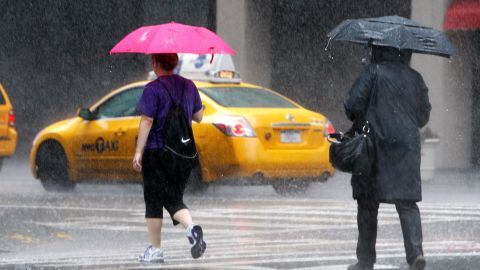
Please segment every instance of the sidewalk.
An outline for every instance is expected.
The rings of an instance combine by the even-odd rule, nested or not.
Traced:
[[[446,170],[437,170],[432,180],[422,182],[423,202],[429,203],[430,202],[455,203],[480,204],[480,171],[474,169],[452,170]]]
[[[435,203],[439,202],[446,203],[465,203],[480,204],[480,170],[472,169],[456,169],[450,170],[443,169],[436,170],[433,179],[422,182],[422,192],[423,202],[428,203]],[[350,174],[338,172],[325,183],[320,184],[317,190],[308,192],[308,195],[312,196],[316,195],[322,197],[333,199],[351,199]]]
[[[457,184],[461,183],[466,185],[473,184],[480,185],[480,169],[437,169],[434,175],[434,179],[430,182],[437,184],[451,184],[455,183]],[[424,182],[428,183],[429,181]]]

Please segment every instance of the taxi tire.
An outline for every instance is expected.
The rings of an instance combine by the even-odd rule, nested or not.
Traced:
[[[73,190],[76,184],[70,181],[68,173],[68,163],[65,152],[60,144],[54,141],[47,141],[40,146],[37,155],[36,162],[38,170],[37,173],[42,185],[46,191],[62,191],[64,192]]]
[[[185,192],[191,194],[201,194],[205,192],[209,186],[208,183],[204,182],[203,179],[201,172],[201,168],[200,166],[196,166],[196,167],[192,169],[189,179],[188,179],[186,187]]]
[[[331,176],[332,175],[328,172],[324,172],[317,180],[322,183],[327,182]]]
[[[3,159],[5,158],[0,157],[0,172],[1,172],[3,165]]]
[[[272,186],[278,195],[296,195],[305,193],[308,189],[312,181],[300,179],[279,179],[277,180],[273,180],[272,182]]]

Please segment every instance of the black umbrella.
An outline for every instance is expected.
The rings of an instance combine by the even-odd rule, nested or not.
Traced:
[[[344,21],[328,33],[329,41],[334,40],[347,41],[362,44],[370,44],[378,46],[385,46],[411,50],[417,53],[431,54],[448,57],[454,54],[455,50],[448,38],[446,34],[430,27],[423,26],[414,21],[395,15],[375,18],[353,19],[349,19]]]

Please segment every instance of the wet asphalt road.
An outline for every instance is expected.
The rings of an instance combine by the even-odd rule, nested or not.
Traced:
[[[130,184],[79,184],[73,193],[46,193],[38,182],[31,177],[26,163],[16,163],[9,160],[0,174],[0,269],[255,269],[346,269],[347,265],[355,261],[356,227],[356,204],[351,198],[348,174],[337,174],[326,183],[315,183],[303,196],[280,196],[269,186],[234,186],[218,185],[210,186],[203,195],[187,195],[185,200],[191,209],[194,221],[203,226],[208,247],[204,257],[197,260],[191,259],[184,229],[172,226],[170,219],[165,219],[162,244],[166,257],[166,263],[159,265],[139,264],[136,258],[145,249],[148,242],[144,219],[144,207],[141,186]],[[422,216],[424,236],[424,249],[427,260],[427,269],[480,269],[480,172],[445,172],[438,172],[434,180],[424,183],[424,201],[419,204]],[[405,263],[403,245],[398,217],[392,205],[382,205],[379,212],[379,230],[377,244],[377,263],[374,269],[409,269]]]

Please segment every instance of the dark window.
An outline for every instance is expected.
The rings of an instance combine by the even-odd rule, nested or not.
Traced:
[[[1,91],[0,94],[0,105],[5,105],[6,103],[6,101]]]
[[[298,106],[279,95],[261,88],[239,87],[214,87],[210,88],[203,88],[199,90],[219,104],[225,107],[252,108],[297,108]]]
[[[97,118],[113,118],[134,116],[139,115],[137,109],[137,105],[141,96],[143,91],[143,87],[139,87],[123,91],[113,96],[97,108],[96,112]]]

